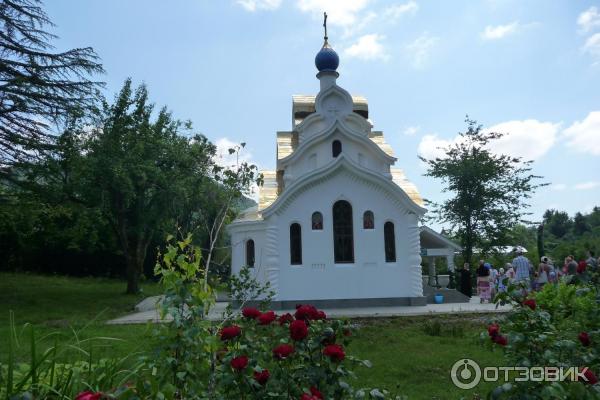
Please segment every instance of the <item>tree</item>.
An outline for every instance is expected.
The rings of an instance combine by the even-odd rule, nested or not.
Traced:
[[[584,234],[585,232],[589,232],[591,230],[590,226],[587,221],[585,216],[580,212],[577,212],[574,217],[573,222],[573,228],[575,235],[580,236]]]
[[[553,210],[546,210],[543,216],[544,223],[548,228],[549,232],[557,238],[561,238],[567,234],[572,229],[573,223],[569,216],[567,212],[563,211]]]
[[[207,193],[214,189],[210,175],[215,167],[213,160],[215,148],[203,135],[191,134],[191,125],[174,119],[164,107],[153,120],[153,105],[149,103],[147,89],[143,84],[134,92],[128,79],[112,105],[105,103],[98,127],[93,129],[89,138],[85,165],[86,171],[84,185],[87,189],[86,197],[89,202],[96,201],[115,232],[126,260],[127,293],[139,292],[139,279],[151,241],[157,233],[173,232],[177,221],[185,215],[198,210],[202,198],[210,197]]]
[[[40,0],[1,0],[0,5],[0,163],[1,171],[6,174],[6,167],[16,162],[27,161],[45,151],[54,148],[56,138],[50,128],[51,124],[62,121],[72,109],[87,110],[93,108],[97,100],[96,91],[100,83],[89,79],[89,75],[104,72],[98,58],[92,47],[78,48],[62,52],[52,52],[53,47],[50,42],[56,37],[44,29],[53,24],[40,6]]]
[[[520,158],[497,154],[489,150],[493,145],[494,141],[503,136],[502,133],[483,131],[481,125],[467,118],[467,130],[459,135],[459,140],[445,148],[446,157],[431,159],[419,158],[427,164],[428,169],[425,176],[441,179],[445,186],[443,192],[450,192],[452,197],[442,202],[426,202],[433,207],[434,218],[441,223],[448,223],[453,234],[458,237],[463,248],[463,257],[466,262],[471,262],[474,248],[479,248],[484,253],[494,246],[509,245],[509,232],[515,225],[524,220],[526,214],[527,200],[539,185],[534,182],[539,177],[530,173],[532,161],[524,161]]]

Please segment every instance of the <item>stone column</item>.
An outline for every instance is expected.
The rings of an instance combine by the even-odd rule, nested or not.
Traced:
[[[428,285],[431,286],[435,286],[437,285],[436,274],[435,261],[435,257],[430,257],[429,267],[428,272],[429,276],[428,281]]]

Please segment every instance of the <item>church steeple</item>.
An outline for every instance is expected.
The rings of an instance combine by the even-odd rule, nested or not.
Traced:
[[[324,29],[324,43],[322,47],[315,57],[315,65],[319,72],[316,77],[321,81],[321,90],[325,89],[330,86],[334,85],[336,79],[339,75],[337,71],[336,71],[339,65],[339,56],[331,46],[328,41],[327,28],[327,14],[324,12],[324,21],[323,25]]]

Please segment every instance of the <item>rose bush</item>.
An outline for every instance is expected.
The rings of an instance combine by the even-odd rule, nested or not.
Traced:
[[[585,379],[578,381],[548,382],[514,381],[496,388],[490,395],[492,399],[600,399],[600,387],[597,376],[600,371],[600,323],[600,291],[598,285],[591,277],[589,268],[580,267],[580,273],[576,276],[563,278],[557,285],[548,284],[539,292],[527,293],[525,285],[508,285],[508,290],[496,297],[497,304],[511,304],[514,310],[492,322],[488,327],[486,332],[481,333],[481,340],[492,348],[502,349],[506,361],[503,365],[525,367],[571,367],[588,368],[584,373]]]

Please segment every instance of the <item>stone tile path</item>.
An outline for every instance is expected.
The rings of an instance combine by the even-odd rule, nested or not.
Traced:
[[[473,297],[469,303],[460,303],[428,304],[425,306],[400,306],[378,307],[323,309],[329,317],[369,318],[384,317],[407,316],[417,316],[441,314],[480,313],[484,313],[505,312],[510,310],[510,306],[504,306],[496,308],[495,304],[480,304],[479,297]],[[155,306],[156,302],[160,300],[160,296],[154,296],[144,300],[136,306],[136,312],[131,314],[108,321],[108,324],[136,324],[152,322],[153,323],[166,322],[165,320],[161,320]],[[226,302],[217,302],[209,314],[209,319],[214,320],[219,320],[228,303]],[[288,312],[293,312],[293,310],[278,310],[277,314]]]

